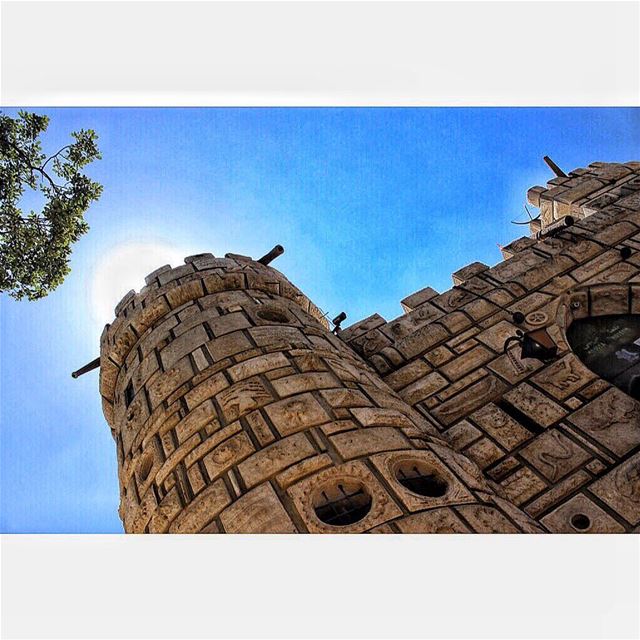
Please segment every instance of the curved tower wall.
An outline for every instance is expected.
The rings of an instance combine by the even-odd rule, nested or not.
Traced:
[[[104,412],[116,442],[121,500],[120,513],[127,533],[259,532],[335,532],[536,531],[535,523],[495,492],[474,463],[441,440],[428,420],[395,393],[351,348],[330,332],[320,310],[279,272],[243,256],[229,254],[223,259],[204,254],[186,258],[183,267],[163,267],[148,276],[141,293],[129,292],[116,308],[116,320],[105,328],[101,339],[100,384]],[[418,487],[399,480],[416,475],[424,483]]]

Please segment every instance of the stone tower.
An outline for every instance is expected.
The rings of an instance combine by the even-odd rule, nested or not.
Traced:
[[[455,273],[453,290],[440,294],[427,287],[402,301],[406,314],[389,323],[376,314],[334,335],[318,308],[277,270],[241,255],[227,254],[224,259],[205,254],[188,257],[182,267],[162,267],[149,275],[140,293],[129,292],[116,308],[116,319],[101,337],[100,384],[104,412],[117,445],[122,516],[126,532],[462,532],[631,531],[640,521],[640,422],[637,401],[588,369],[573,352],[566,333],[574,319],[640,312],[640,181],[640,164],[604,165],[597,163],[529,192],[530,201],[542,209],[532,237],[518,240],[504,249],[505,261],[492,268],[475,263]],[[507,337],[542,330],[553,340],[558,354],[548,362],[520,358],[518,343],[503,349]]]

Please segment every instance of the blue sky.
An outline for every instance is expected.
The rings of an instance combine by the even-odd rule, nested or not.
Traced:
[[[117,512],[118,495],[115,447],[101,412],[96,371],[74,380],[69,373],[98,355],[101,327],[111,320],[109,310],[129,288],[140,288],[144,274],[167,261],[197,252],[238,253],[259,257],[279,242],[287,251],[274,264],[332,316],[345,309],[350,323],[377,311],[389,320],[401,314],[399,300],[427,285],[442,291],[451,287],[451,273],[475,260],[491,265],[502,259],[498,247],[520,236],[525,228],[509,224],[512,219],[524,219],[525,190],[552,177],[541,157],[549,155],[566,171],[597,161],[640,160],[640,110],[592,108],[258,109],[32,109],[52,119],[43,145],[51,153],[66,143],[71,130],[94,128],[104,157],[87,171],[104,186],[103,197],[88,211],[89,233],[75,245],[69,278],[57,290],[39,302],[19,302],[0,296],[0,382],[1,532],[79,533],[123,531]]]

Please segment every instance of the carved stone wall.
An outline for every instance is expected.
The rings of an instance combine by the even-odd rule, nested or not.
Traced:
[[[523,237],[503,249],[505,260],[492,268],[476,262],[453,273],[454,288],[441,294],[428,287],[402,300],[403,316],[388,322],[376,313],[333,336],[319,309],[276,270],[231,253],[221,260],[209,254],[187,257],[183,266],[157,269],[140,293],[130,292],[116,308],[116,321],[105,329],[101,341],[100,391],[118,451],[122,518],[127,532],[620,532],[638,530],[640,523],[640,404],[586,368],[571,350],[565,333],[575,318],[640,313],[640,163],[610,164],[596,163],[528,191],[529,200],[542,211],[531,232],[543,231],[563,215],[575,218],[573,225],[542,239]],[[545,328],[558,346],[557,358],[545,364],[535,359],[520,360],[518,345],[503,353],[504,341],[517,332]],[[525,320],[518,324],[513,313],[521,311]]]
[[[533,520],[495,493],[476,465],[450,447],[424,417],[393,391],[351,348],[330,332],[319,310],[278,272],[243,256],[229,255],[222,260],[207,254],[187,258],[184,267],[164,267],[151,274],[143,291],[126,295],[116,310],[117,319],[102,335],[100,385],[105,414],[112,429],[118,452],[122,518],[127,532],[236,532],[487,531],[509,532],[538,530]]]
[[[427,287],[401,301],[406,313],[391,322],[375,314],[346,329],[340,336],[368,361],[406,402],[419,411],[456,449],[480,465],[484,476],[500,485],[506,497],[551,532],[609,532],[638,531],[640,520],[640,404],[586,368],[572,351],[565,334],[574,318],[640,313],[640,162],[621,164],[596,163],[528,191],[529,202],[540,207],[541,219],[532,225],[533,233],[570,214],[576,223],[547,238],[522,237],[503,249],[505,260],[492,268],[476,262],[453,274],[454,288],[441,294]],[[503,353],[504,341],[518,330],[530,331],[545,327],[559,348],[558,357],[548,365],[534,359],[520,360],[518,345],[510,346],[511,355]],[[526,321],[517,325],[512,314],[523,313]]]

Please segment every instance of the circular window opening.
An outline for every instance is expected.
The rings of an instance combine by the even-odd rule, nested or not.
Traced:
[[[579,513],[572,516],[570,522],[573,527],[577,530],[583,531],[588,529],[591,524],[589,517],[581,513]]]
[[[257,316],[262,319],[269,322],[280,323],[289,323],[289,318],[283,312],[273,309],[265,308],[267,309],[261,309],[256,312]]]
[[[446,480],[436,473],[427,465],[420,461],[407,461],[400,464],[396,467],[395,474],[396,478],[400,484],[410,491],[422,496],[435,498],[444,496],[448,489],[448,484]]]
[[[366,490],[363,484],[357,481],[344,480],[326,486],[317,494],[313,504],[317,517],[326,524],[334,526],[345,526],[353,524],[361,520],[369,513],[372,503],[371,495]]]

